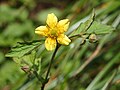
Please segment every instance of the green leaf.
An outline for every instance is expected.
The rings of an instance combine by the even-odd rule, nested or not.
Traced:
[[[18,65],[22,67],[23,66],[27,66],[32,67],[33,66],[36,54],[36,51],[34,49],[32,52],[26,55],[23,55],[25,56],[18,58],[20,57],[14,57],[13,59]]]
[[[88,34],[94,34],[92,33],[97,34],[106,34],[111,33],[114,29],[114,28],[108,25],[106,25],[96,21],[94,21],[95,16],[94,9],[91,16],[86,22],[80,24],[78,28],[77,29],[76,31],[75,29],[75,33],[74,31],[72,35],[76,35],[80,34],[81,35],[86,34],[90,35]]]
[[[89,28],[92,24],[94,20],[95,16],[95,14],[94,9],[89,19],[85,22],[80,24],[76,31],[75,30],[74,35],[82,33],[84,33],[88,30],[86,29],[90,29]]]
[[[86,33],[91,34],[93,33],[98,34],[106,34],[110,33],[115,29],[113,28],[112,27],[101,23],[96,21],[95,20],[89,29],[88,29]]]
[[[24,56],[24,55],[29,53],[36,48],[41,45],[41,42],[31,42],[27,43],[20,43],[15,47],[12,48],[10,52],[6,54],[6,57],[20,57]]]

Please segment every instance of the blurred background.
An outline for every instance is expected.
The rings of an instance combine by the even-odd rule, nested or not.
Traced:
[[[115,30],[110,36],[104,37],[105,35],[102,37],[99,43],[94,43],[86,42],[83,46],[78,39],[71,43],[70,46],[62,46],[59,50],[55,58],[51,72],[51,77],[49,82],[46,86],[46,90],[120,90],[120,0],[0,0],[0,90],[40,90],[41,83],[35,78],[29,79],[27,74],[21,70],[20,66],[15,63],[12,58],[6,58],[5,55],[11,48],[11,47],[15,46],[17,42],[25,41],[29,41],[36,40],[40,38],[39,36],[34,34],[35,28],[41,25],[45,25],[46,21],[47,14],[51,13],[55,13],[55,15],[60,19],[58,20],[68,18],[71,22],[70,27],[67,33],[69,33],[76,29],[81,22],[85,22],[88,18],[94,7],[96,15],[96,20],[111,26],[115,28]],[[52,52],[47,52],[43,44],[38,51],[38,55],[41,59],[41,72],[45,72],[47,68]]]

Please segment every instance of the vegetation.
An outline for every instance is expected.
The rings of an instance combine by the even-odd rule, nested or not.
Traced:
[[[0,78],[0,90],[60,90],[119,90],[120,88],[120,27],[120,0],[1,0],[0,3]],[[65,46],[57,43],[56,49],[52,51],[47,51],[44,44],[45,38],[36,34],[35,33],[35,29],[39,26],[46,24],[46,18],[49,13],[54,13],[58,18],[60,20],[65,19],[69,19],[70,23],[68,31],[65,33],[71,41],[69,45]]]

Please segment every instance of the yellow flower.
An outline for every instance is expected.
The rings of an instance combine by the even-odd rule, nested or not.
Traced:
[[[68,45],[71,41],[65,34],[64,36],[64,32],[66,32],[69,26],[69,22],[70,23],[68,19],[64,19],[59,21],[59,23],[57,17],[52,13],[50,14],[48,14],[46,22],[48,24],[45,26],[40,26],[35,29],[35,33],[39,35],[46,36],[47,38],[45,41],[45,46],[47,50],[54,50],[57,44],[57,41],[59,44]]]

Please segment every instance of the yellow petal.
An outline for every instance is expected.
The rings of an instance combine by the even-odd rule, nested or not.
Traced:
[[[58,18],[57,20],[57,17],[53,14],[55,13],[50,13],[52,14],[48,14],[46,24],[47,22],[48,27],[53,28],[57,25]]]
[[[57,25],[57,27],[60,33],[62,33],[66,32],[69,26],[69,22],[70,23],[68,19],[63,19],[65,20],[60,20]]]
[[[71,41],[66,35],[62,34],[60,34],[57,38],[58,43],[61,44],[65,45],[69,45],[69,44]]]
[[[46,26],[40,26],[35,29],[35,33],[43,36],[47,36],[48,30]]]
[[[62,19],[64,20],[60,20],[58,23],[59,26],[63,26],[69,22],[69,20],[67,19]]]
[[[56,43],[57,45],[56,41],[57,40],[53,38],[49,38],[49,36],[45,41],[45,46],[48,51],[54,50],[56,47]]]

